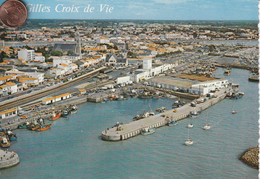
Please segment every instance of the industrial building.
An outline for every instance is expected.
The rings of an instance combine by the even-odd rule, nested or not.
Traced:
[[[49,105],[47,104],[52,104],[56,102],[68,99],[72,97],[72,94],[70,93],[67,93],[57,96],[42,100],[42,104]]]
[[[14,109],[7,110],[0,112],[0,119],[3,119],[11,117],[17,116],[17,108],[12,108]]]
[[[222,79],[216,79],[209,81],[202,82],[194,80],[177,78],[170,76],[160,76],[162,77],[157,77],[150,79],[147,81],[149,85],[163,88],[167,89],[171,89],[175,91],[188,92],[186,93],[196,94],[205,95],[211,92],[228,86],[228,80]]]

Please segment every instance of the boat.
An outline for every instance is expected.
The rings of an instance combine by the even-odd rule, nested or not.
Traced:
[[[224,71],[224,75],[228,76],[228,74],[229,76],[231,72],[231,68],[227,67],[228,68]]]
[[[149,117],[150,115],[150,113],[149,112],[145,112],[144,110],[144,113],[136,116],[132,119],[137,120],[138,120]]]
[[[203,128],[204,130],[208,130],[212,127],[208,124],[208,112],[207,112],[206,124]]]
[[[19,127],[16,128],[21,129],[26,129],[27,128],[27,124],[25,123],[22,124],[17,126]]]
[[[190,117],[195,118],[199,116],[200,112],[199,111],[195,111],[190,113]]]
[[[0,144],[2,148],[6,148],[10,147],[11,144],[10,143],[7,139],[6,137],[3,137],[0,143]]]
[[[51,124],[49,124],[45,126],[39,126],[41,127],[35,130],[39,132],[44,131],[48,129],[53,125]]]
[[[153,94],[149,93],[151,92],[145,91],[137,96],[139,97],[137,98],[144,99],[149,99],[153,98]]]
[[[52,118],[50,119],[52,120],[56,120],[60,118],[61,116],[61,112],[57,112],[59,113],[54,113]]]
[[[207,124],[203,127],[204,130],[208,130],[212,127],[208,124]]]
[[[171,120],[173,121],[169,121],[167,124],[167,126],[175,126],[179,123],[175,120]]]
[[[76,105],[73,105],[71,108],[71,112],[70,110],[71,114],[75,114],[77,112],[78,108]]]
[[[193,123],[192,125],[191,123],[186,126],[189,128],[193,128]]]
[[[63,110],[62,113],[62,117],[67,117],[69,114],[70,113],[66,110]]]
[[[150,105],[149,104],[150,111],[149,112],[149,116],[154,116],[155,114],[152,110]]]
[[[155,128],[145,128],[141,131],[142,135],[149,135],[154,133],[155,132]]]
[[[232,113],[233,114],[237,114],[237,111],[233,110]]]
[[[252,74],[248,79],[249,81],[254,82],[259,82],[259,75],[257,74]]]
[[[38,124],[31,128],[32,131],[38,130],[36,129],[40,128],[40,125]]]
[[[178,100],[176,101],[172,104],[172,109],[174,109],[184,105],[186,103],[179,100]]]
[[[41,126],[35,121],[34,123],[30,123],[27,125],[27,129],[30,130],[35,130]]]
[[[188,146],[193,145],[193,142],[189,135],[189,127],[188,130],[188,138],[185,142],[185,145]]]
[[[10,141],[16,141],[17,139],[16,133],[15,135],[12,131],[8,130],[7,133],[7,135]]]

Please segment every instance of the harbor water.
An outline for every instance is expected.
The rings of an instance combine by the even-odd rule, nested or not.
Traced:
[[[249,148],[257,146],[258,138],[258,83],[249,82],[247,78],[251,75],[247,70],[232,69],[231,75],[226,78],[235,83],[240,84],[240,90],[245,93],[244,98],[237,100],[226,99],[203,112],[196,118],[181,120],[177,126],[158,128],[153,135],[145,136],[138,136],[125,141],[113,142],[101,141],[100,136],[101,132],[107,128],[113,126],[117,121],[125,123],[130,122],[134,116],[148,110],[150,105],[153,110],[162,106],[170,108],[174,100],[165,98],[157,99],[149,99],[143,100],[136,98],[123,101],[113,102],[104,104],[86,103],[79,106],[78,113],[72,115],[67,119],[61,119],[55,122],[50,130],[43,132],[36,132],[25,130],[16,130],[18,137],[18,141],[13,143],[9,150],[13,150],[19,154],[20,160],[20,164],[12,168],[6,169],[0,171],[0,178],[104,178],[198,178],[231,178],[238,179],[248,178],[252,179],[257,178],[258,170],[249,167],[238,160],[239,155]],[[191,122],[195,127],[189,130],[190,136],[195,143],[191,146],[185,146],[184,143],[187,138],[188,131],[186,125]],[[206,122],[206,117],[211,125],[211,129],[207,131],[202,129]],[[223,78],[224,69],[218,69],[214,76]],[[232,110],[237,110],[238,114],[231,114]]]

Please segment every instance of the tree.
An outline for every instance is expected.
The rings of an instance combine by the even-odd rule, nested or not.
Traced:
[[[75,54],[73,50],[69,50],[67,53],[67,55],[74,55]]]
[[[3,51],[0,53],[0,62],[3,62],[3,59],[9,56]]]
[[[51,55],[56,56],[63,56],[63,53],[60,51],[53,50],[51,53]]]

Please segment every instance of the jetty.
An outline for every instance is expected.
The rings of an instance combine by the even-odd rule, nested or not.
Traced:
[[[20,162],[18,154],[14,152],[4,151],[5,150],[0,150],[0,169],[7,168],[17,165]]]
[[[102,139],[108,141],[119,141],[128,139],[135,136],[139,135],[144,128],[156,128],[164,126],[169,122],[172,121],[178,121],[188,117],[189,116],[191,112],[200,111],[202,111],[217,103],[225,98],[226,96],[227,91],[232,90],[229,88],[225,88],[218,91],[215,93],[214,98],[208,97],[200,97],[199,100],[205,100],[205,102],[195,105],[197,106],[192,108],[191,103],[187,103],[187,104],[178,108],[177,107],[177,111],[172,109],[156,115],[155,116],[151,116],[140,120],[131,122],[127,124],[123,124],[109,128],[106,130],[102,131],[101,136]],[[169,117],[168,119],[165,117]]]

